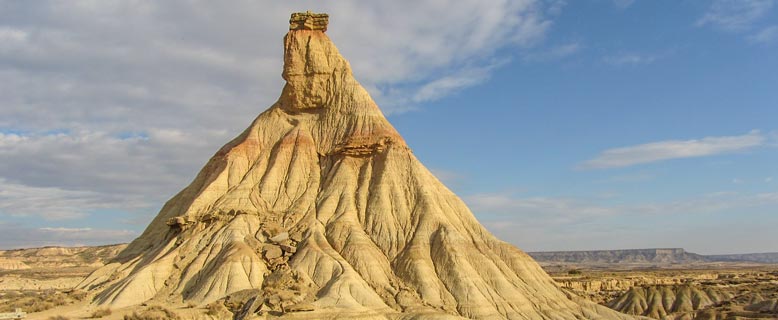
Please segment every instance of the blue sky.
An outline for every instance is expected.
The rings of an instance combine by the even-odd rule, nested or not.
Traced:
[[[185,186],[213,153],[275,100],[280,92],[280,49],[289,12],[310,9],[331,14],[329,35],[354,68],[355,76],[365,85],[423,163],[467,202],[480,221],[498,236],[526,250],[552,250],[681,247],[701,253],[778,251],[778,168],[778,0],[653,1],[630,0],[524,1],[490,3],[431,1],[370,4],[355,2],[286,4],[237,2],[217,7],[147,2],[8,2],[0,16],[0,159],[0,247],[58,244],[94,244],[127,241],[138,235],[166,199]]]

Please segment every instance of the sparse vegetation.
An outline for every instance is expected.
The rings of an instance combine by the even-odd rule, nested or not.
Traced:
[[[0,304],[0,312],[13,312],[17,307],[27,312],[38,312],[50,309],[55,307],[73,303],[75,301],[79,300],[68,294],[51,290],[47,291],[39,292],[26,292],[22,293],[15,298],[8,300]],[[84,298],[79,295],[77,298]]]
[[[69,320],[69,318],[62,316],[52,316],[54,317],[49,317],[48,320]]]
[[[150,306],[145,310],[140,313],[134,312],[130,315],[125,315],[123,319],[126,320],[167,320],[172,319],[177,320],[181,318],[178,315],[172,311],[160,306]]]
[[[230,314],[230,312],[224,305],[223,300],[219,300],[211,303],[206,306],[206,314],[210,316],[217,317],[218,317],[222,316],[226,314]]]
[[[112,311],[110,309],[106,308],[96,309],[91,315],[90,318],[101,318],[106,316],[111,315]]]
[[[570,275],[581,275],[582,273],[582,271],[578,269],[571,269],[570,271],[569,269],[567,273]]]
[[[67,293],[69,297],[75,300],[79,301],[83,301],[88,295],[89,294],[85,291],[79,290],[73,290],[69,292],[67,292]]]

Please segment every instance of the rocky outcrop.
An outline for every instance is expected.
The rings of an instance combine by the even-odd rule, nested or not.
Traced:
[[[778,314],[778,299],[769,299],[754,303],[744,308],[745,310],[765,314]]]
[[[349,64],[326,35],[326,16],[306,13],[292,15],[289,32],[284,39],[284,66],[282,75],[286,82],[278,101],[255,119],[246,131],[217,151],[190,185],[168,201],[141,236],[132,242],[118,257],[83,281],[79,287],[96,293],[93,303],[114,308],[149,303],[229,304],[233,313],[241,317],[259,313],[305,318],[364,318],[589,319],[627,319],[631,317],[563,293],[553,280],[523,251],[496,238],[479,224],[462,200],[443,185],[417,160],[399,133],[390,124],[362,86],[353,78]]]
[[[554,276],[554,280],[563,288],[571,290],[577,294],[588,298],[596,302],[603,304],[635,287],[664,285],[698,284],[705,281],[718,279],[723,275],[717,272],[712,272],[706,273],[702,272],[691,275],[672,275],[654,274],[649,272],[643,275],[633,275],[627,276],[615,274],[610,276],[604,275],[592,276],[578,276],[558,275]],[[728,276],[727,273],[722,276]]]
[[[312,13],[310,11],[302,13],[292,13],[290,20],[290,30],[316,30],[324,32],[327,31],[329,16],[323,13]]]
[[[655,319],[672,320],[765,319],[778,319],[778,282],[768,275],[768,277],[760,276],[750,277],[741,281],[732,282],[732,278],[726,277],[721,278],[716,281],[707,281],[695,284],[645,286],[632,288],[624,294],[608,303],[608,307],[630,314],[647,316]]]
[[[662,319],[670,315],[680,316],[693,314],[694,312],[730,299],[734,296],[730,293],[712,288],[701,288],[689,285],[685,285],[665,286],[654,286],[636,287],[631,289],[625,294],[619,298],[607,304],[614,309],[628,314],[641,315],[657,319]]]

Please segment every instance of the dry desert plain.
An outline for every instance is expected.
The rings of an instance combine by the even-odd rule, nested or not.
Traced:
[[[564,291],[625,313],[659,319],[778,319],[778,264],[747,262],[680,262],[676,259],[658,263],[649,261],[639,262],[598,261],[578,262],[539,261]],[[246,302],[239,299],[224,299],[215,304],[203,306],[177,305],[147,305],[118,310],[89,306],[87,294],[73,288],[87,276],[115,256],[126,244],[108,246],[69,248],[54,247],[0,251],[0,312],[12,312],[16,307],[28,312],[27,319],[56,319],[61,310],[82,310],[73,319],[95,318],[122,319],[135,313],[163,319],[167,317],[194,318],[233,318]]]

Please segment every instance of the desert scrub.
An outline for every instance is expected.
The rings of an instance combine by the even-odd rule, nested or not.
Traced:
[[[49,317],[48,320],[69,320],[69,318],[62,316],[52,316],[54,317]]]
[[[4,302],[0,305],[0,312],[13,312],[16,308],[20,308],[24,311],[30,313],[38,312],[50,309],[56,307],[72,303],[74,299],[69,295],[64,293],[53,291],[45,291],[35,294],[25,293],[24,295]]]
[[[88,295],[89,294],[85,291],[79,290],[73,290],[69,292],[67,292],[68,296],[74,300],[79,301],[83,301]]]
[[[220,317],[225,315],[226,314],[231,315],[231,312],[224,306],[223,301],[224,300],[218,300],[220,301],[213,302],[207,305],[206,308],[206,314],[210,316],[216,317]]]
[[[91,315],[90,318],[101,318],[112,314],[111,310],[107,308],[96,309]]]
[[[145,310],[140,313],[134,312],[130,315],[125,315],[123,319],[126,320],[167,320],[169,319],[180,320],[180,317],[175,313],[163,307],[159,306],[150,306]]]

